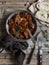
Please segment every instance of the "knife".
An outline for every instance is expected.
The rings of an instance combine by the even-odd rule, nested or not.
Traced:
[[[35,49],[35,44],[33,48],[32,48],[28,58],[27,59],[26,64],[30,64],[33,54]]]

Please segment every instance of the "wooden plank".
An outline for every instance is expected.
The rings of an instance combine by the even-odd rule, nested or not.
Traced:
[[[6,4],[13,4],[11,5],[16,4],[23,4],[25,2],[20,0],[20,3],[19,1],[9,0],[0,0],[0,4],[3,4],[1,5]]]
[[[15,3],[11,2],[6,2],[7,6],[9,3],[10,5],[19,4],[23,5],[25,2],[13,2]]]
[[[11,5],[9,4],[7,5],[0,5],[0,7],[14,7],[18,6],[19,7],[23,7],[25,5],[21,4],[16,5],[18,4]]]
[[[17,8],[15,9],[20,8],[24,9],[25,8],[24,5],[0,5],[0,9],[6,8],[4,9],[9,8]]]
[[[6,59],[0,59],[0,64],[17,64],[16,60],[13,59],[13,60],[8,59],[10,60]]]
[[[0,2],[6,2],[4,1],[9,2],[15,1],[18,2],[30,1],[34,1],[33,2],[36,0],[0,0]]]
[[[17,1],[15,0],[0,0],[0,2],[6,2],[4,1],[8,2]]]

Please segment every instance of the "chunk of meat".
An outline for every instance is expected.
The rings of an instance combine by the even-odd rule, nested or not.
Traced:
[[[11,18],[8,23],[11,28],[14,26],[14,22]]]
[[[24,39],[24,35],[20,34],[19,38],[22,39]]]
[[[14,35],[15,36],[19,38],[20,33],[17,32],[14,27],[11,29]]]
[[[15,18],[15,23],[16,23],[20,24],[21,20],[21,18],[19,14],[20,13],[18,13]]]
[[[25,38],[29,38],[29,34],[27,28],[24,32]]]
[[[29,13],[25,13],[25,18],[29,21],[27,22],[32,22],[32,17]]]
[[[24,29],[28,26],[28,22],[25,18],[21,18],[21,21],[20,26],[24,27],[22,28]]]
[[[35,28],[35,24],[33,22],[29,22],[29,26],[33,29]]]

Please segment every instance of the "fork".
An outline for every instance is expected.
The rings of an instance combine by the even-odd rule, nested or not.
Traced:
[[[44,41],[42,37],[41,37],[37,39],[38,50],[37,57],[38,62],[37,65],[42,65],[42,56],[43,52],[42,48],[43,44]]]

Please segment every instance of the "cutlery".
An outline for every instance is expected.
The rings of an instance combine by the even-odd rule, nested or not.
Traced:
[[[28,58],[27,59],[26,64],[30,64],[33,54],[35,49],[35,44],[33,48],[32,48]]]
[[[37,65],[42,65],[42,52],[41,54],[42,50],[39,46],[37,56],[37,61],[38,59]]]
[[[38,63],[37,61],[37,65],[42,65],[42,56],[43,52],[42,54],[43,51],[42,51],[43,39],[41,37],[37,39],[38,48],[37,59]]]

